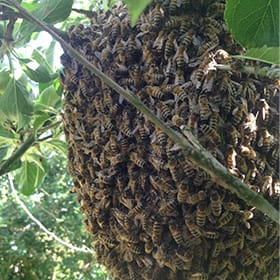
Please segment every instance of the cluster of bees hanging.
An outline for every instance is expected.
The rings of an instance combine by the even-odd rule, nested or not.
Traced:
[[[60,59],[65,69],[61,79],[65,94],[64,117],[65,132],[68,144],[69,170],[75,181],[73,192],[77,193],[81,208],[85,215],[86,229],[93,235],[97,261],[105,266],[114,279],[213,279],[217,280],[270,279],[277,275],[279,256],[278,244],[279,232],[276,224],[259,212],[213,182],[206,173],[183,156],[181,150],[159,129],[140,112],[65,52]],[[228,53],[235,54],[242,52],[241,47],[233,41],[223,22],[224,1],[156,1],[147,8],[135,27],[131,27],[127,11],[122,5],[117,5],[107,12],[90,13],[90,26],[79,25],[71,27],[68,34],[71,45],[97,67],[123,87],[133,92],[168,125],[179,132],[182,125],[188,126],[203,146],[233,174],[245,182],[250,188],[276,205],[280,187],[278,170],[279,160],[279,133],[277,129],[279,118],[279,82],[238,72],[238,64],[233,71],[213,71],[210,66],[213,61],[220,63],[231,63]]]

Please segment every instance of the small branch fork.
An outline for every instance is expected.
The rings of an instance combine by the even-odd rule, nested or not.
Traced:
[[[194,136],[188,130],[184,135],[174,130],[168,126],[160,119],[146,106],[142,102],[135,94],[124,89],[98,69],[86,59],[69,44],[66,42],[55,32],[44,23],[36,18],[24,9],[14,0],[2,0],[1,2],[6,4],[11,7],[16,8],[23,18],[35,24],[43,30],[47,32],[60,43],[63,48],[75,59],[87,68],[95,75],[103,81],[110,87],[124,97],[129,102],[145,115],[157,126],[175,143],[182,149],[185,156],[195,164],[207,172],[212,178],[214,182],[236,194],[240,198],[244,200],[247,204],[255,207],[264,214],[277,223],[280,224],[279,217],[279,212],[266,200],[255,192],[249,189],[247,185],[238,178],[230,174],[227,169],[202,147],[198,148],[199,143],[196,141]],[[194,145],[194,141],[198,144]]]

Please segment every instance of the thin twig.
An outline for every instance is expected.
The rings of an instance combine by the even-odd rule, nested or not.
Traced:
[[[64,246],[74,251],[78,252],[89,253],[93,254],[93,250],[92,250],[86,246],[84,246],[81,248],[73,245],[65,241],[60,238],[54,233],[48,230],[39,220],[35,218],[26,206],[21,200],[18,195],[16,189],[15,189],[12,176],[9,173],[8,175],[9,182],[11,189],[12,193],[16,201],[27,215],[28,215],[30,219],[38,225],[40,229],[50,236],[55,240]]]
[[[185,156],[195,164],[210,174],[213,180],[223,187],[234,193],[240,198],[250,205],[254,206],[274,221],[280,224],[279,217],[279,212],[266,200],[264,198],[248,188],[246,184],[236,177],[230,174],[224,166],[205,150],[201,151],[192,146],[189,142],[186,137],[169,127],[152,112],[148,107],[144,105],[138,97],[134,94],[125,90],[115,82],[108,77],[87,60],[69,44],[67,43],[51,29],[24,9],[16,2],[13,0],[5,0],[5,2],[14,7],[20,12],[25,19],[35,24],[43,30],[47,32],[60,43],[63,48],[75,59],[87,68],[95,75],[102,80],[109,86],[125,98],[129,102],[145,115],[157,126],[165,133],[169,136],[170,139],[182,148]]]

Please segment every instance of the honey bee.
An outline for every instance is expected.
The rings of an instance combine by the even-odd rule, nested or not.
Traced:
[[[207,273],[201,272],[195,272],[197,273],[193,273],[191,274],[189,279],[192,280],[207,280],[208,278],[208,277]]]
[[[188,270],[187,271],[191,269],[193,257],[193,252],[190,250],[184,250],[184,248],[182,247],[178,247],[176,250],[176,256],[184,262],[184,270]]]
[[[236,168],[236,159],[237,153],[233,146],[230,145],[228,148],[228,153],[226,157],[226,163],[229,169],[230,168]]]
[[[206,195],[207,196],[205,191],[201,190],[199,191],[197,192],[199,193],[192,194],[187,196],[186,201],[189,204],[193,205],[197,204],[202,201],[206,199]]]
[[[178,169],[177,166],[177,160],[175,159],[171,159],[173,160],[168,160],[168,164],[167,164],[172,178],[175,182],[179,182],[181,178],[181,174]]]
[[[105,116],[106,115],[101,115],[100,117],[101,123],[104,127],[104,128],[108,130],[112,130],[114,129],[114,125],[111,120],[111,119]]]
[[[194,33],[191,29],[191,31],[188,31],[183,34],[179,37],[179,40],[180,44],[184,45],[186,49],[188,47],[189,47],[193,40]]]
[[[165,39],[165,33],[162,29],[158,34],[158,35],[155,40],[153,44],[153,48],[154,48],[158,51],[160,52],[163,48],[163,46]]]
[[[221,241],[217,241],[216,243],[215,241],[212,252],[212,257],[215,258],[219,256],[221,252],[224,247],[223,248],[223,243]]]
[[[262,189],[262,193],[266,193],[268,191],[272,188],[273,179],[271,175],[268,175],[264,176],[261,188]]]
[[[169,8],[169,13],[171,14],[173,14],[177,11],[175,10],[181,6],[181,1],[177,0],[170,0],[168,10]]]
[[[203,231],[202,233],[202,237],[203,236],[208,239],[217,239],[219,238],[219,234],[218,232],[208,231]]]
[[[262,122],[264,125],[268,123],[270,116],[269,112],[270,108],[270,107],[266,100],[264,99],[260,99],[259,101],[259,105],[261,113]]]
[[[163,233],[163,227],[160,221],[154,221],[152,229],[152,240],[154,245],[159,245],[161,241],[162,231]]]
[[[203,55],[207,54],[214,49],[219,45],[219,40],[217,41],[209,41],[205,43],[200,46],[199,46],[197,54],[200,56],[205,56]],[[219,37],[215,38],[217,40],[218,38]],[[212,36],[214,37],[213,34]]]
[[[106,246],[110,247],[108,248],[113,248],[117,246],[118,242],[115,240],[111,238],[110,237],[109,235],[105,234],[99,234],[98,237],[101,242],[106,244]]]
[[[146,85],[145,90],[150,96],[155,98],[162,99],[164,95],[163,92],[162,92],[160,87],[156,86],[147,86]]]
[[[185,45],[184,44],[180,44],[177,48],[176,52],[173,58],[178,68],[181,69],[189,62],[189,58],[187,54]]]
[[[172,237],[174,240],[178,245],[182,245],[184,242],[183,236],[182,233],[178,227],[178,225],[177,225],[175,220],[171,219],[168,224],[168,227]]]
[[[177,69],[176,73],[175,74],[174,85],[176,86],[185,84],[185,82],[184,71],[180,69]]]
[[[223,27],[221,23],[217,20],[211,17],[207,17],[203,19],[203,23],[206,25],[210,26],[215,32],[217,34],[221,33],[223,31]]]
[[[116,40],[116,39],[120,33],[120,22],[121,22],[119,18],[118,17],[114,17],[112,20],[112,26],[110,32],[110,36],[111,34],[110,38],[112,42]]]
[[[100,96],[98,95],[97,94],[94,98],[93,102],[94,108],[95,108],[97,112],[102,113],[105,111],[104,105],[102,100]]]
[[[189,187],[186,181],[182,181],[178,186],[177,201],[181,204],[186,202],[187,198],[187,197],[189,194]]]
[[[159,211],[159,213],[163,216],[176,216],[177,214],[177,208],[178,206],[176,200],[173,198],[169,198],[171,199],[163,200],[161,201],[161,205]]]
[[[272,146],[274,139],[273,140],[273,135],[271,135],[267,129],[263,129],[259,140],[257,144],[258,144],[258,147],[260,147],[264,153],[268,153]]]
[[[151,254],[154,248],[154,245],[152,240],[150,239],[146,241],[144,245],[144,249],[146,254]]]
[[[133,80],[134,84],[135,87],[138,88],[140,84],[142,79],[142,75],[141,68],[138,64],[133,64],[129,69],[129,75],[132,80]]]
[[[156,138],[158,141],[161,148],[165,148],[165,147],[167,143],[167,137],[165,133],[160,129],[156,126],[155,129],[155,134]]]
[[[193,178],[195,174],[195,170],[192,165],[191,162],[190,162],[184,158],[181,162],[181,163],[183,170],[185,176],[186,174],[187,178]]]
[[[209,126],[208,124],[202,124],[199,128],[204,138],[211,141],[211,142],[216,143],[216,144],[221,142],[221,139],[217,131]]]
[[[234,109],[233,108],[232,114],[233,118],[232,119],[232,124],[237,127],[240,123],[243,117],[244,113],[248,112],[247,111],[247,101],[244,99],[242,99],[242,104],[241,104]]]
[[[102,49],[104,50],[102,50],[100,55],[100,59],[102,63],[102,65],[108,65],[113,61],[113,57],[112,50],[109,43],[107,43],[105,48]]]
[[[279,147],[277,146],[272,150],[271,155],[270,163],[272,167],[275,167],[276,166],[278,161],[279,161]],[[261,170],[260,173],[262,173]]]
[[[200,238],[202,234],[201,230],[200,229],[194,222],[192,218],[186,217],[185,218],[185,223],[188,229],[192,235],[196,238]]]
[[[183,101],[187,100],[188,96],[185,90],[182,86],[175,86],[172,91],[172,93],[182,101]]]
[[[157,176],[150,175],[149,177],[151,185],[157,190],[160,192],[162,191],[167,193],[172,190],[172,186],[166,182],[161,178]]]
[[[269,190],[269,196],[272,197],[279,197],[280,195],[280,181],[279,179],[275,179],[273,183]]]
[[[219,217],[221,215],[222,211],[222,199],[218,192],[216,191],[212,191],[210,195],[210,206],[211,212],[212,212],[214,216]]]
[[[199,227],[203,227],[205,225],[206,219],[206,210],[207,206],[206,202],[201,202],[197,205],[196,212],[196,223]]]
[[[241,145],[240,148],[240,154],[244,157],[248,158],[249,159],[255,160],[257,156],[257,155],[253,148],[247,146]]]
[[[254,254],[249,248],[248,246],[243,252],[241,256],[241,261],[240,261],[243,266],[248,266],[252,264],[255,260],[255,258],[256,258]]]
[[[163,9],[162,9],[160,4],[156,4],[156,5],[152,11],[151,10],[151,15],[152,19],[151,24],[154,28],[159,28],[161,27],[162,17],[164,16],[164,12]]]
[[[209,173],[207,173],[204,171],[199,171],[201,172],[197,172],[195,178],[193,180],[193,184],[194,186],[198,186],[202,185],[204,181],[208,180],[210,178],[208,174]]]
[[[136,271],[137,271],[135,267],[130,264],[128,266],[128,271],[129,279],[133,280],[137,280],[137,277],[138,275]],[[128,262],[132,262],[133,260],[133,255],[130,256],[132,256],[132,260]],[[125,253],[129,252],[130,251],[126,251]]]
[[[162,102],[159,102],[157,105],[158,115],[159,115],[165,120],[170,119],[172,115],[172,113],[169,107],[166,103]]]
[[[182,17],[178,16],[170,16],[168,21],[166,21],[165,26],[166,28],[170,29],[179,28],[183,19]]]
[[[167,59],[173,54],[175,45],[176,43],[175,35],[175,31],[173,30],[168,34],[167,39],[165,43],[164,50],[164,56],[165,60],[169,60]]]
[[[233,214],[231,212],[227,211],[225,211],[220,217],[218,221],[217,229],[218,228],[220,228],[224,226],[230,222],[233,218]]]

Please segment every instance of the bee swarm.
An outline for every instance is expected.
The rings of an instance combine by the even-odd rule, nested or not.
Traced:
[[[277,276],[279,267],[278,229],[276,224],[259,212],[213,182],[205,172],[184,158],[180,149],[162,132],[140,112],[66,53],[60,58],[64,68],[61,80],[65,95],[64,113],[63,117],[68,147],[69,170],[75,181],[72,191],[77,193],[88,232],[93,235],[97,261],[105,266],[114,279],[220,279],[271,279]],[[126,9],[121,5],[117,5],[110,11],[92,14],[89,27],[80,24],[69,29],[69,43],[97,67],[123,87],[132,91],[160,118],[178,132],[183,124],[189,127],[202,145],[233,174],[241,179],[252,189],[276,205],[280,193],[278,132],[279,106],[279,84],[271,79],[238,73],[238,66],[232,71],[211,70],[211,64],[214,60],[219,63],[232,63],[227,53],[234,54],[242,52],[241,47],[233,41],[223,22],[224,1],[165,1],[154,1],[144,12],[135,27],[131,27]],[[258,63],[245,62],[253,66]]]

